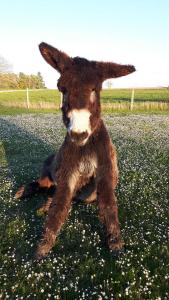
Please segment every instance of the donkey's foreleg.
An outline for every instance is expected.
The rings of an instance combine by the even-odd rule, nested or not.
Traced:
[[[112,181],[112,185],[114,191],[117,186],[119,179],[119,173],[117,159],[117,155],[116,150],[113,144],[111,144],[110,151],[110,156],[112,167],[112,177],[111,175]]]
[[[56,237],[65,221],[69,213],[71,207],[72,197],[73,196],[71,191],[70,188],[62,185],[57,187],[57,190],[52,200],[52,202],[48,211],[48,214],[43,234],[42,239],[38,245],[37,250],[35,255],[36,259],[40,259],[46,256],[55,243]]]
[[[114,250],[116,252],[115,253],[122,249],[123,245],[123,243],[121,239],[119,222],[118,217],[118,210],[116,197],[112,185],[112,181],[110,177],[106,177],[108,178],[102,178],[98,183],[97,192],[98,190],[98,197],[99,215],[101,222],[105,225],[107,232],[106,234],[108,246],[110,250]]]

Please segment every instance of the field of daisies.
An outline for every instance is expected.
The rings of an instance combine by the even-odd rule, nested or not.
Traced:
[[[169,253],[168,242],[169,208],[169,116],[151,115],[131,115],[127,116],[111,115],[105,115],[104,119],[112,139],[118,151],[120,175],[120,181],[117,191],[119,214],[123,239],[125,243],[125,252],[118,257],[113,257],[112,253],[106,248],[104,230],[98,219],[97,204],[87,205],[80,203],[74,203],[71,213],[58,238],[55,246],[48,257],[39,262],[33,260],[33,254],[41,234],[45,217],[38,215],[37,210],[39,206],[44,200],[43,196],[38,196],[20,201],[14,199],[14,194],[20,185],[31,181],[39,175],[43,160],[52,152],[57,151],[63,140],[65,132],[60,115],[56,114],[31,114],[29,115],[7,116],[0,116],[0,299],[65,299],[69,300],[82,299],[100,299],[165,300],[169,299]]]

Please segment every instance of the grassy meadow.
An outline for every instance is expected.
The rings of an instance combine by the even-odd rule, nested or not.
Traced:
[[[37,111],[42,112],[51,112],[59,109],[60,101],[60,94],[58,90],[49,90],[29,90],[29,102],[30,107],[28,111],[27,106],[27,98],[26,91],[16,91],[0,92],[0,110],[1,114],[9,114],[16,113],[16,111],[25,113]],[[169,112],[169,89],[162,88],[164,89],[135,89],[133,111],[136,112],[145,112],[149,111],[156,112]],[[101,98],[102,108],[104,112],[129,112],[131,109],[131,96],[132,90],[128,89],[116,89],[106,90],[106,89],[101,92]]]
[[[117,192],[120,219],[122,235],[126,245],[124,254],[115,259],[105,246],[104,230],[97,217],[97,204],[87,205],[74,203],[71,213],[58,238],[55,246],[48,257],[39,262],[33,261],[33,254],[43,228],[44,217],[37,215],[38,205],[44,201],[42,195],[20,201],[14,199],[14,193],[20,185],[33,180],[38,176],[44,159],[54,151],[58,150],[63,140],[65,132],[60,114],[27,114],[12,116],[0,116],[0,233],[1,237],[0,250],[0,299],[54,299],[67,300],[84,299],[99,300],[103,299],[114,300],[124,299],[139,300],[169,300],[169,258],[167,228],[168,230],[169,206],[169,115],[130,115],[122,116],[110,114],[105,114],[104,119],[111,137],[118,151],[120,175],[120,181]]]

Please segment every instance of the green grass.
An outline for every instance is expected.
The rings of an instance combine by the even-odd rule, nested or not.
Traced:
[[[29,90],[29,93],[30,101],[34,103],[42,101],[47,102],[53,103],[55,102],[59,103],[60,99],[60,92],[59,94],[58,90],[51,90],[45,89],[43,90]],[[12,102],[14,103],[18,103],[18,105],[21,103],[26,103],[26,89],[25,91],[21,90],[22,91],[3,92],[0,92],[0,103],[4,105],[9,102],[10,103],[12,104]]]
[[[0,299],[73,299],[124,299],[145,300],[169,299],[169,269],[168,264],[169,258],[167,230],[168,223],[169,189],[169,116],[140,115],[120,116],[111,114],[104,117],[111,137],[117,148],[119,158],[120,182],[117,192],[120,219],[122,235],[126,245],[126,252],[118,258],[114,258],[105,246],[104,239],[104,230],[97,217],[97,205],[74,204],[71,213],[58,238],[55,246],[49,256],[39,263],[33,260],[33,254],[42,231],[44,218],[37,215],[37,209],[40,203],[44,201],[42,196],[36,196],[32,199],[26,199],[22,201],[16,201],[13,196],[18,186],[36,178],[39,174],[43,160],[51,153],[58,150],[63,140],[65,131],[62,124],[60,115],[52,114],[27,114],[29,115],[6,116],[0,118],[0,224],[1,241],[0,246]]]
[[[133,112],[140,111],[169,111],[169,89],[135,89],[134,105]],[[120,111],[125,111],[130,112],[131,89],[113,89],[111,90],[103,90],[101,93],[101,101],[103,110],[111,112]],[[30,106],[30,112],[44,111],[54,111],[59,109],[60,99],[60,93],[56,90],[44,90],[29,90]],[[0,114],[9,113],[15,113],[16,109],[21,112],[27,111],[26,91],[14,91],[12,92],[0,92]]]
[[[58,110],[50,109],[32,108],[28,110],[27,108],[20,108],[16,107],[2,106],[4,107],[0,107],[0,115],[14,115],[25,114],[29,115],[27,114],[33,114],[31,113],[35,114],[44,113],[42,114],[51,113],[58,113]]]
[[[56,109],[57,110],[46,108],[47,109],[33,108],[29,109],[29,110],[25,108],[9,107],[0,107],[0,115],[4,116],[7,115],[13,115],[28,114],[26,115],[33,114],[39,114],[39,113],[43,114],[54,113],[58,114],[60,110]],[[120,109],[113,109],[109,107],[104,107],[103,112],[105,114],[112,114],[112,113],[116,115],[127,115],[140,114],[140,109],[135,109],[132,111],[129,109],[124,108]],[[156,114],[161,115],[167,115],[169,114],[169,110],[165,110],[153,109],[150,110],[146,109],[142,109],[141,112],[142,114],[149,115],[150,113],[156,115]]]
[[[138,102],[141,101],[148,101],[159,102],[164,101],[169,102],[169,89],[162,88],[160,89],[135,89],[134,97],[134,101]],[[114,101],[121,102],[125,101],[127,102],[131,100],[131,96],[132,90],[130,89],[112,89],[110,90],[103,90],[101,94],[101,96],[103,103]]]

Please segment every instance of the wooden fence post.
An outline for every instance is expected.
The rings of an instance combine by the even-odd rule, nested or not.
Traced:
[[[130,110],[133,110],[134,100],[134,89],[132,89],[131,99]]]
[[[26,96],[27,105],[28,110],[30,107],[29,94],[29,89],[27,87],[26,91],[27,97]]]

